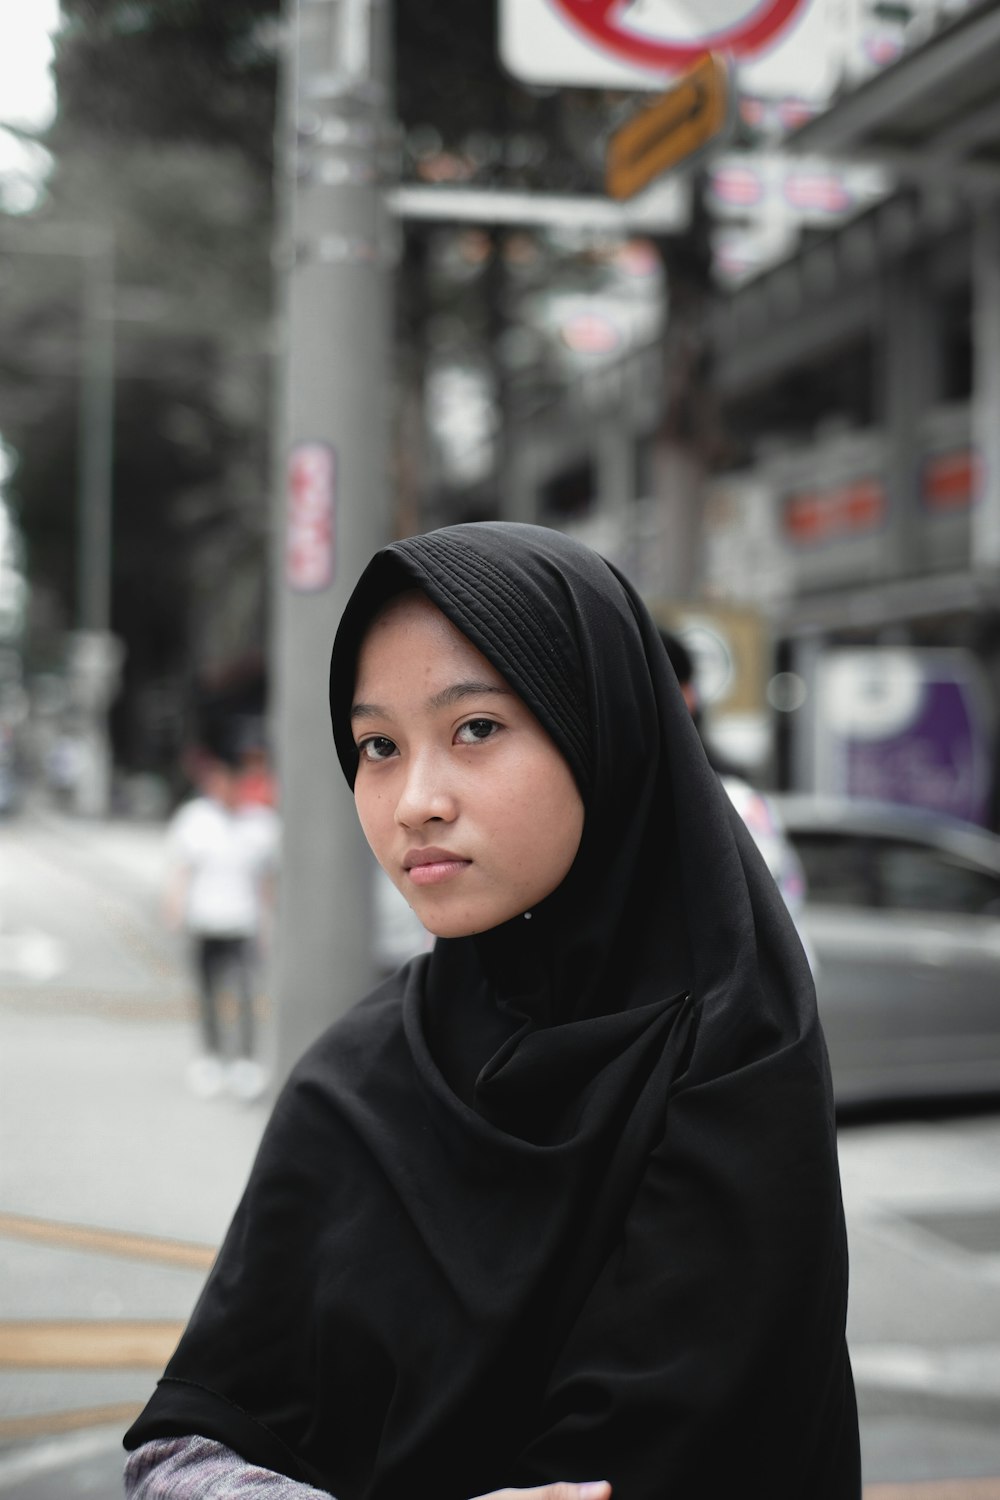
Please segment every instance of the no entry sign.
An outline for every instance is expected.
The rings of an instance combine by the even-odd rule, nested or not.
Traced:
[[[768,0],[764,4],[750,0],[702,0],[697,4],[672,3],[668,0],[555,0],[555,4],[586,34],[615,55],[645,67],[679,68],[687,66],[707,50],[731,51],[737,54],[753,52],[769,42],[792,16],[802,0]]]
[[[807,8],[807,0],[501,0],[501,53],[508,70],[526,81],[598,86],[652,85],[683,70],[707,51],[730,53],[739,58],[753,58],[773,46],[797,13]]]

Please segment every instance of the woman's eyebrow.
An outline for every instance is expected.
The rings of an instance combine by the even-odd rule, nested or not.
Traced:
[[[376,704],[361,702],[357,702],[352,707],[350,716],[352,720],[374,718],[384,718],[388,716],[387,710]]]
[[[489,694],[506,696],[510,696],[510,690],[494,683],[477,680],[467,680],[453,684],[434,695],[428,700],[430,708],[436,709],[453,705],[467,697]]]
[[[477,680],[465,680],[450,685],[427,699],[429,707],[435,710],[453,705],[465,698],[486,695],[511,696],[511,690],[493,683]],[[359,701],[352,706],[351,719],[356,720],[391,717],[390,711],[381,705]]]

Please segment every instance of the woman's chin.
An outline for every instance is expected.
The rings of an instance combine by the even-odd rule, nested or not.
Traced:
[[[429,919],[417,912],[423,926],[436,938],[452,939],[472,936],[487,928],[469,920],[441,918]]]
[[[501,925],[513,912],[498,916],[488,912],[448,912],[423,909],[415,903],[411,903],[413,911],[424,927],[436,938],[451,939],[475,936]]]

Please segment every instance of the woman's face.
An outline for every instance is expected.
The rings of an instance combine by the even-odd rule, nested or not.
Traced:
[[[362,827],[376,857],[426,927],[440,937],[460,937],[488,930],[531,908],[561,884],[577,853],[583,828],[583,804],[568,765],[536,718],[490,663],[424,595],[413,592],[394,601],[373,622],[359,652],[352,721],[360,758],[354,794]]]

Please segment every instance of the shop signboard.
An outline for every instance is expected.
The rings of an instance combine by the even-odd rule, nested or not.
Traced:
[[[787,539],[793,546],[803,547],[822,545],[877,529],[884,523],[886,512],[885,486],[875,477],[861,477],[835,485],[793,491],[784,498],[784,528]]]
[[[815,718],[817,789],[824,793],[908,805],[974,823],[986,822],[990,789],[990,743],[984,693],[975,658],[960,649],[873,647],[831,651],[821,661],[817,684],[818,712]]]
[[[928,453],[922,462],[920,491],[922,502],[926,511],[932,514],[952,513],[959,510],[966,510],[971,506],[978,487],[977,462],[976,455],[968,445],[952,450]]]
[[[727,761],[757,775],[771,748],[771,716],[766,705],[766,685],[771,674],[772,652],[770,628],[759,611],[751,606],[652,598],[646,601],[655,620],[682,640],[692,658],[700,705],[706,713],[702,728],[711,747]]]

